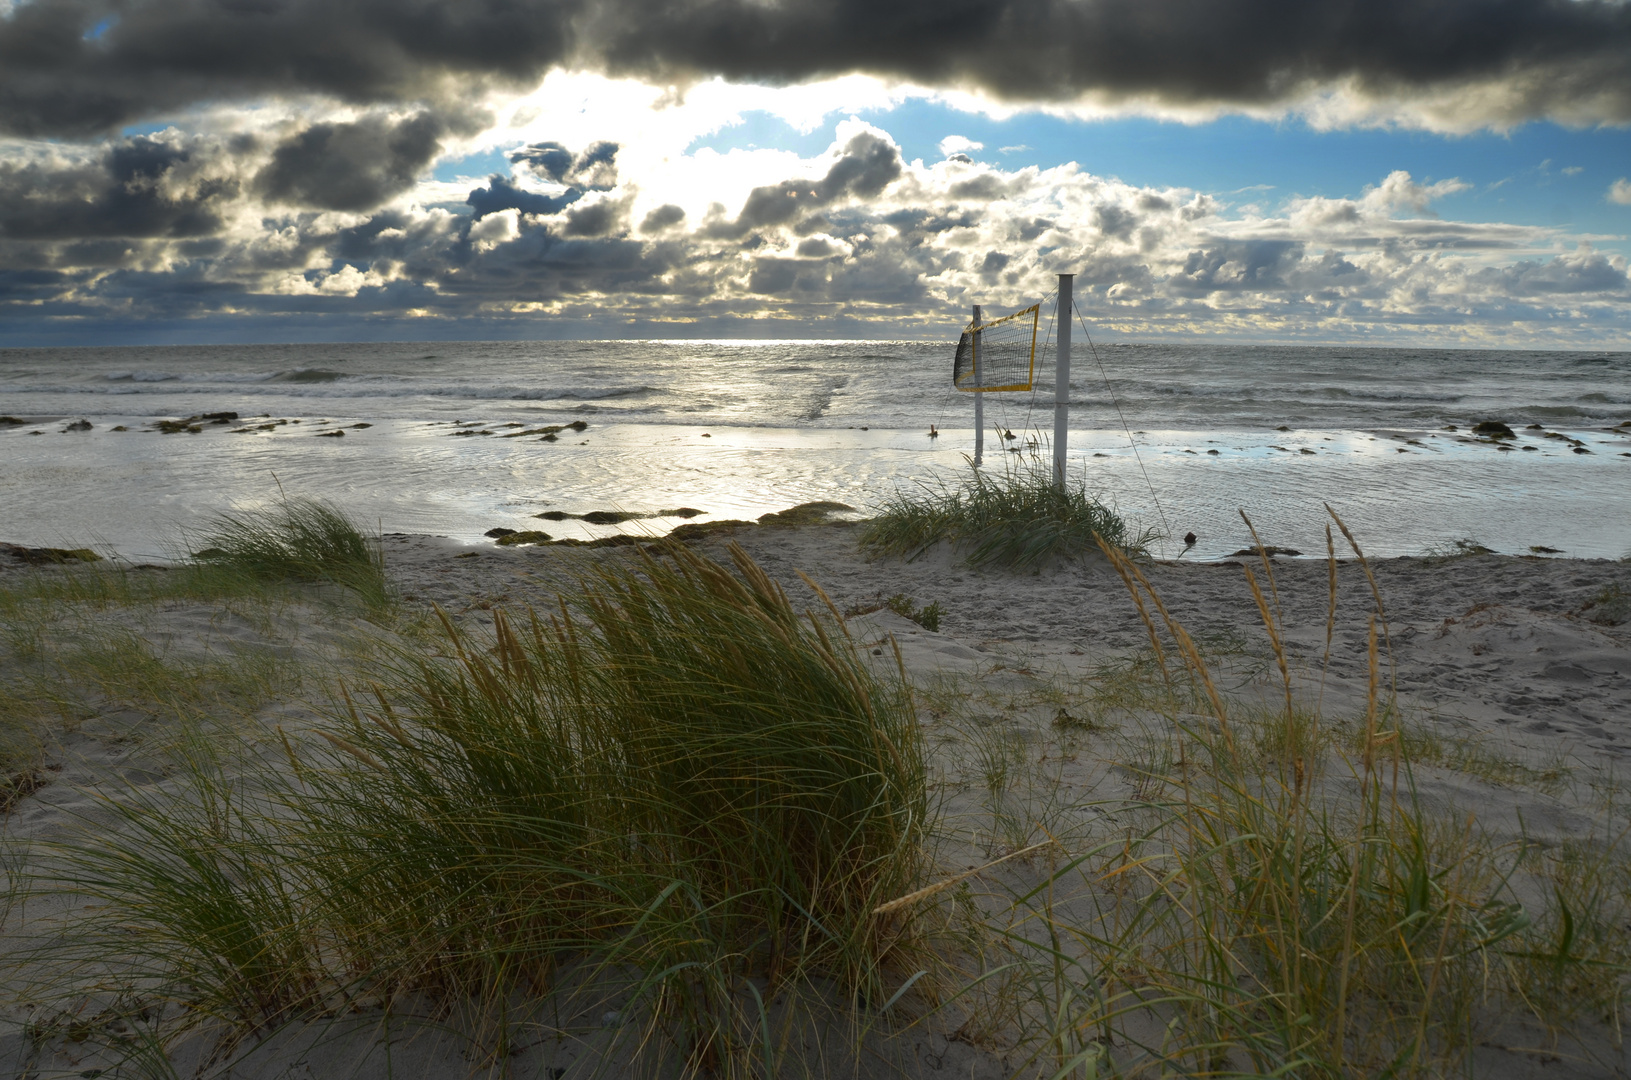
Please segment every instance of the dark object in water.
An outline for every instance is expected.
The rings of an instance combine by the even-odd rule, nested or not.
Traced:
[[[1589,454],[1593,452],[1582,446],[1572,446],[1572,452],[1578,454]]]
[[[496,539],[516,534],[517,530],[501,527],[495,527],[482,534],[487,537]]]
[[[1281,425],[1276,428],[1277,431],[1288,432],[1292,430],[1289,426]]]
[[[603,511],[592,511],[581,515],[581,519],[587,523],[601,525],[619,524],[645,516],[637,513],[618,511]]]
[[[570,519],[576,516],[563,511],[546,511],[533,516],[541,519],[553,521],[560,521]]]
[[[667,539],[683,542],[693,542],[719,533],[729,534],[738,529],[755,527],[755,522],[734,519],[706,523],[690,522],[675,527],[668,535]]]
[[[88,431],[92,430],[93,426],[88,420],[80,419],[66,425],[63,432],[73,432]]]
[[[193,415],[185,419],[175,420],[157,420],[154,426],[160,433],[169,434],[185,432],[192,433],[200,432],[204,423],[223,425],[235,422],[239,416],[237,412],[221,411]]]
[[[1514,438],[1515,434],[1509,426],[1499,421],[1487,420],[1474,425],[1471,430],[1475,434],[1497,439],[1508,438]]]
[[[1187,533],[1186,533],[1183,539],[1186,546],[1193,546],[1197,541],[1197,536],[1192,531]]]
[[[1543,545],[1532,545],[1529,550],[1533,553],[1538,554],[1561,554],[1563,550]]]
[[[1301,551],[1294,549],[1269,545],[1260,548],[1256,547],[1242,549],[1232,553],[1229,557],[1248,557],[1261,554],[1268,556],[1301,556]]]
[[[315,437],[344,437],[345,433],[344,429],[336,429],[331,431],[318,433]]]
[[[44,565],[101,561],[101,556],[89,549],[34,548],[7,543],[0,543],[0,551],[24,562],[34,565]]]
[[[13,425],[23,425],[28,422],[24,419],[8,415],[0,415],[0,425],[12,426]]]
[[[797,505],[784,511],[762,514],[758,520],[761,525],[784,526],[792,526],[824,524],[831,513],[838,512],[852,511],[853,507],[839,502],[829,501],[817,501]]]
[[[551,539],[550,535],[541,531],[528,530],[522,531],[504,530],[506,534],[496,539],[499,546],[508,546],[549,543]]]
[[[620,533],[585,541],[577,538],[567,538],[551,541],[551,545],[560,546],[598,548],[619,547],[639,545],[646,542],[644,538],[633,534]],[[656,547],[660,550],[660,545],[653,545],[646,550]],[[512,540],[507,540],[500,543],[515,542]]]

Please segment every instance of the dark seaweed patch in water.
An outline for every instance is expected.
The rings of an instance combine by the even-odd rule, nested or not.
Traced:
[[[273,381],[295,383],[324,383],[331,382],[347,377],[342,373],[315,368],[306,368],[283,372],[276,376]]]

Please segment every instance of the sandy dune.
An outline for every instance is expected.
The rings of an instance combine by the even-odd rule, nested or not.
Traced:
[[[1120,577],[1098,558],[1026,574],[970,570],[942,549],[908,562],[863,558],[850,525],[746,528],[700,543],[716,558],[735,539],[794,596],[817,603],[796,572],[808,573],[851,618],[850,634],[881,671],[893,668],[895,645],[916,688],[943,810],[937,859],[948,875],[1012,853],[1036,837],[1029,824],[1003,832],[1003,798],[1037,818],[1036,805],[1099,804],[1132,795],[1141,781],[1122,761],[1148,720],[1108,702],[1104,687],[1146,652],[1150,638]],[[1396,683],[1402,711],[1432,749],[1417,771],[1424,804],[1474,821],[1492,836],[1547,843],[1617,831],[1617,809],[1603,798],[1631,750],[1631,632],[1620,597],[1631,591],[1631,565],[1618,562],[1473,556],[1450,559],[1389,559],[1372,564],[1393,648],[1383,678]],[[259,1048],[217,1061],[186,1044],[172,1052],[173,1075],[421,1077],[622,1075],[628,1064],[615,1010],[563,1019],[552,1036],[527,1039],[501,1065],[482,1058],[461,1035],[415,1024],[383,1034],[376,1014],[282,1031]],[[50,782],[12,807],[5,828],[12,844],[50,840],[77,826],[111,823],[104,800],[165,792],[173,777],[165,733],[149,711],[93,701],[87,715],[58,733],[47,749]],[[468,547],[433,537],[389,536],[384,540],[389,570],[410,609],[437,603],[462,623],[481,625],[494,607],[547,604],[600,561],[632,558],[630,549]],[[1273,584],[1299,697],[1336,717],[1362,714],[1368,690],[1367,633],[1374,599],[1359,563],[1342,561],[1330,664],[1322,681],[1328,596],[1327,566],[1322,560],[1275,560]],[[356,617],[315,602],[260,615],[187,603],[136,615],[111,608],[97,617],[174,659],[245,652],[322,668],[371,629]],[[1258,610],[1240,564],[1249,563],[1267,587],[1260,562],[1233,559],[1220,563],[1154,563],[1143,569],[1173,616],[1195,636],[1236,699],[1272,701],[1279,685]],[[975,1035],[977,1015],[956,1007],[894,1037],[873,1033],[858,1065],[843,1038],[808,1040],[787,1062],[786,1075],[941,1076],[992,1077],[1048,1071],[1024,1063],[1000,1029]],[[1624,1075],[1627,1065],[1608,1027],[1587,1025],[1558,1056],[1510,1049],[1547,1040],[1520,1016],[1511,1018],[1471,1058],[1477,1076]],[[41,1033],[37,983],[7,1003],[0,1039],[0,1077],[131,1075],[83,1039]],[[5,929],[13,951],[48,940],[76,918],[70,904],[37,899],[12,905]],[[1020,858],[972,879],[994,895],[1023,891],[1046,867]],[[944,611],[935,633],[879,605],[897,593]],[[311,707],[287,695],[260,706],[257,719],[297,730]],[[1099,809],[1078,814],[1081,841],[1118,826]],[[1005,771],[1001,798],[989,784],[994,746]],[[36,570],[5,567],[0,584]]]

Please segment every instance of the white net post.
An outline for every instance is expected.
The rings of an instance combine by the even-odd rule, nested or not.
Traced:
[[[1061,487],[1065,484],[1068,422],[1069,418],[1069,389],[1073,274],[1061,274],[1058,278],[1058,301],[1056,323],[1058,330],[1056,362],[1054,434],[1053,442],[1055,483]]]
[[[983,462],[984,429],[983,420],[983,411],[984,393],[975,392],[974,397],[974,414],[975,436],[974,465],[978,468]],[[979,336],[977,332],[974,336],[974,385],[977,389],[981,385],[979,353]],[[978,325],[981,319],[982,310],[980,305],[972,305],[972,325]]]

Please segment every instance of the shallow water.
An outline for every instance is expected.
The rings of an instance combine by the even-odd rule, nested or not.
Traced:
[[[0,427],[0,541],[81,546],[89,537],[138,559],[173,553],[211,511],[267,503],[283,492],[331,498],[384,531],[427,532],[474,541],[494,525],[586,537],[614,530],[533,519],[544,510],[701,508],[712,519],[753,516],[819,497],[866,508],[900,485],[954,477],[972,448],[971,398],[949,389],[949,349],[923,344],[573,342],[0,351],[0,414],[89,418],[92,431],[63,433],[64,422]],[[1574,556],[1621,557],[1631,541],[1631,438],[1604,430],[1631,417],[1631,354],[1423,352],[1388,350],[1107,346],[1096,354],[1079,347],[1072,382],[1071,467],[1140,526],[1201,537],[1190,557],[1222,556],[1250,542],[1236,509],[1246,509],[1268,543],[1322,553],[1324,507],[1330,501],[1373,554],[1411,554],[1467,537],[1507,553],[1548,545]],[[1051,385],[1033,394],[988,395],[987,420],[1044,443],[1052,422]],[[162,435],[147,430],[152,419],[221,410],[304,421],[246,435],[208,424],[199,434]],[[1463,440],[1469,424],[1491,417],[1507,421],[1534,450],[1505,451]],[[550,443],[502,436],[504,423],[551,424],[580,419],[591,426]],[[1533,422],[1584,442],[1590,455],[1522,426]],[[1017,458],[987,436],[988,468]],[[452,436],[459,419],[494,435]],[[360,421],[343,439],[311,436]]]

